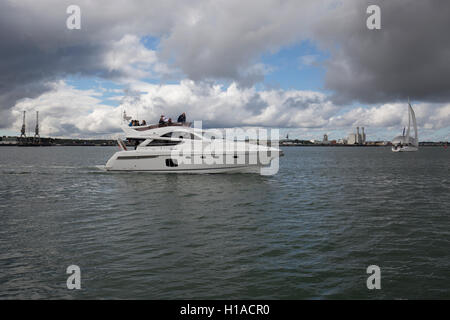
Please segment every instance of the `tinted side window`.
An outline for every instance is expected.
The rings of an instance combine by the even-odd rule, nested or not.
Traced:
[[[178,132],[174,131],[176,132],[170,132],[163,135],[160,137],[172,138],[187,139],[198,140],[199,138],[193,134],[191,133],[185,132],[181,132],[183,131]]]
[[[181,143],[181,141],[177,141],[161,140],[155,139],[146,145],[149,146],[171,146],[176,145],[180,143]]]
[[[177,161],[173,159],[166,159],[165,162],[167,167],[177,167],[178,165]]]

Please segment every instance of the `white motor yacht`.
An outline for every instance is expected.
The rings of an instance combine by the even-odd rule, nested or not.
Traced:
[[[191,123],[174,123],[170,125],[159,125],[131,126],[123,122],[122,127],[129,142],[133,141],[136,147],[128,147],[124,141],[118,139],[120,151],[116,152],[107,162],[105,166],[99,166],[99,168],[108,171],[142,171],[160,173],[209,173],[232,172],[251,172],[266,175],[275,174],[278,170],[278,158],[283,152],[277,148],[241,141],[231,141],[214,137],[204,130],[191,128]],[[124,112],[124,122],[129,119]]]
[[[418,143],[418,133],[416,119],[414,111],[411,105],[408,100],[408,125],[407,130],[405,135],[405,129],[403,130],[403,134],[394,138],[391,143],[392,143],[392,152],[405,152],[418,151],[419,144]],[[411,125],[411,121],[414,129],[414,137],[411,137],[410,133]]]

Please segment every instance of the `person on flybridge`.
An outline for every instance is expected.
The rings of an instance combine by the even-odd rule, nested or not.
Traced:
[[[186,121],[186,115],[184,111],[179,117],[178,116],[177,122],[181,123],[185,123]]]
[[[165,116],[163,115],[161,115],[159,122],[159,124],[160,126],[165,125],[166,121],[165,120]]]
[[[172,122],[172,118],[168,118],[164,115],[161,115],[161,116],[159,120],[159,126],[175,125],[176,123]],[[131,120],[129,124],[130,127],[137,126],[146,126],[147,124],[145,120],[142,120],[141,124],[139,120]],[[177,123],[182,123],[186,123],[186,114],[183,112],[178,118]],[[132,117],[127,117],[125,113],[124,114],[124,119],[126,120],[130,120],[131,118]]]
[[[172,118],[167,118],[166,116],[162,115],[161,116],[159,122],[159,126],[161,126],[172,125],[177,124],[172,121]],[[186,123],[186,115],[184,112],[178,117],[177,122],[178,123]]]
[[[139,120],[131,120],[131,122],[129,124],[130,128],[132,126],[136,126],[145,125],[145,121],[144,119],[142,124],[139,124]]]

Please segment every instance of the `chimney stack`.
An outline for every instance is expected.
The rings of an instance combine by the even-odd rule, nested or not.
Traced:
[[[359,131],[359,127],[357,127],[356,144],[357,142],[358,144],[361,143],[360,135]]]

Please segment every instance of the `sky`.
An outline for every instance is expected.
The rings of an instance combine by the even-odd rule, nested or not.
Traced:
[[[35,111],[39,111],[41,136],[84,138],[112,138],[122,135],[119,125],[123,110],[134,118],[144,119],[149,123],[157,122],[161,114],[174,118],[186,111],[188,121],[202,120],[204,128],[223,128],[247,126],[280,128],[281,135],[301,139],[321,139],[325,133],[332,139],[344,138],[358,126],[365,127],[368,140],[389,140],[401,133],[407,122],[407,102],[410,98],[416,113],[420,141],[437,141],[450,140],[450,60],[450,2],[445,0],[416,1],[412,0],[259,0],[255,1],[219,0],[164,1],[114,0],[81,1],[49,0],[0,0],[0,135],[17,135],[20,131],[23,111],[27,111],[27,126],[31,133],[35,125]],[[381,29],[370,30],[367,26],[367,6],[376,4],[381,8]],[[74,4],[80,7],[80,29],[67,29],[67,7]]]

